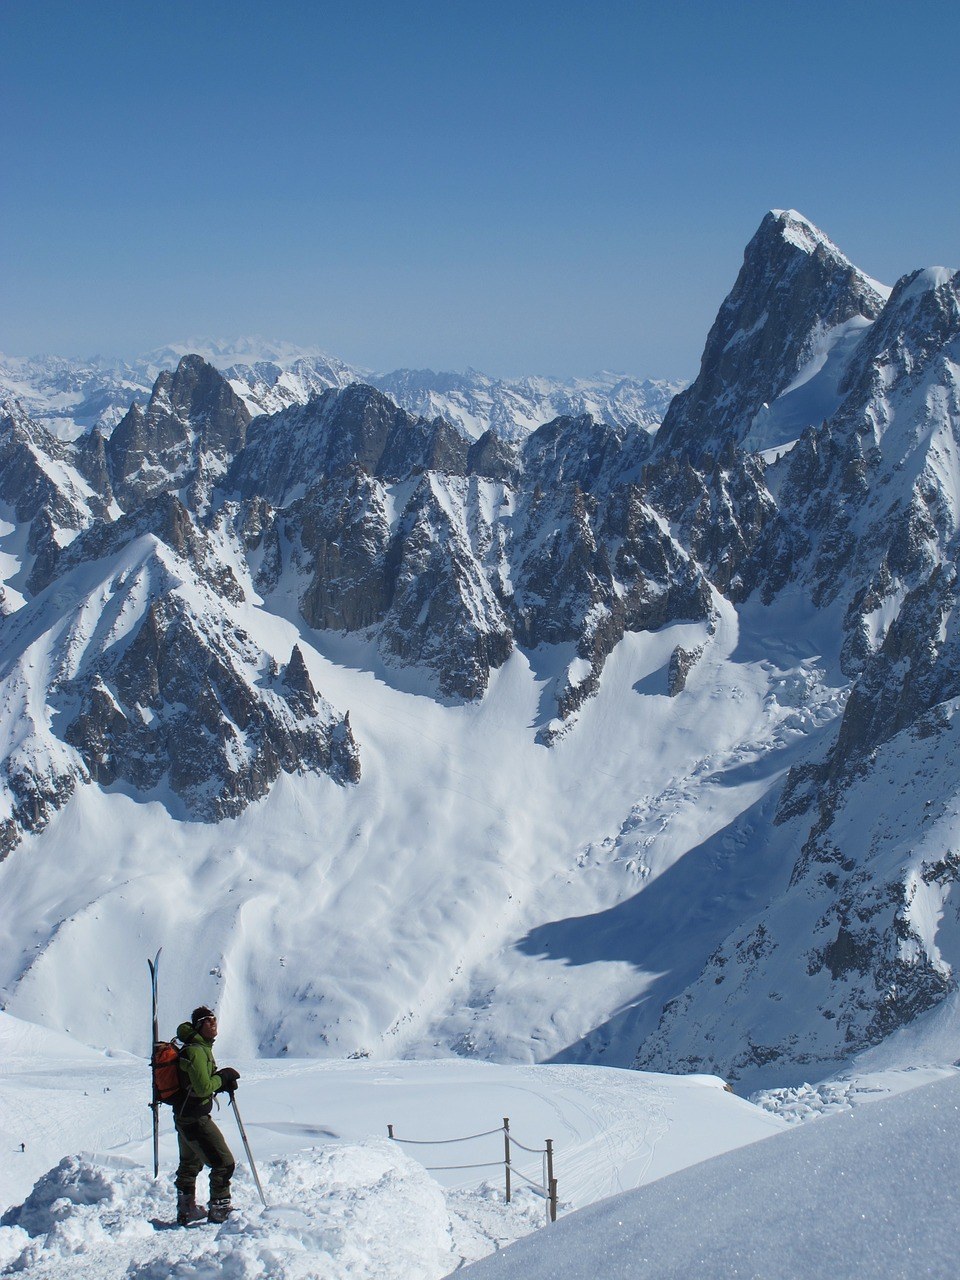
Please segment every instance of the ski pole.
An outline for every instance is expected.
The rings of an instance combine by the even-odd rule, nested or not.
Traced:
[[[230,1104],[234,1112],[241,1138],[251,1170],[263,1207],[267,1209],[267,1204],[241,1117],[236,1103],[235,1092],[230,1090]]]

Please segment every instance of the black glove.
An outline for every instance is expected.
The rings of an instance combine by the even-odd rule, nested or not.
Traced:
[[[240,1074],[237,1070],[231,1067],[223,1067],[218,1070],[221,1080],[221,1086],[218,1092],[222,1092],[233,1093],[237,1087]]]

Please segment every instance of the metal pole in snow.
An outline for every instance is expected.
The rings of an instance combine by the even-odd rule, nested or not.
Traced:
[[[234,1112],[242,1141],[263,1208],[267,1208],[267,1204],[246,1134],[236,1102],[235,1094],[231,1089],[230,1094],[230,1104]]]
[[[509,1119],[504,1116],[503,1121],[505,1160],[505,1199],[508,1204],[511,1200],[511,1160],[509,1126]]]

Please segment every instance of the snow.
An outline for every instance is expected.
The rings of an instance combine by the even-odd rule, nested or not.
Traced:
[[[252,414],[273,413],[294,404],[304,404],[313,396],[329,388],[341,389],[358,382],[374,385],[409,412],[431,419],[441,415],[472,440],[492,427],[502,438],[521,439],[541,425],[565,414],[589,413],[614,425],[638,424],[649,433],[657,429],[671,398],[686,385],[681,381],[654,380],[603,371],[590,378],[527,377],[511,380],[494,379],[471,369],[462,374],[403,369],[384,374],[346,363],[316,348],[256,337],[227,340],[200,337],[169,345],[135,358],[130,364],[51,356],[28,359],[0,354],[0,400],[19,399],[32,416],[60,438],[73,439],[96,424],[108,436],[132,401],[146,403],[158,373],[175,368],[182,356],[195,353],[220,370]]]
[[[960,1075],[926,1087],[818,1121],[687,1169],[649,1187],[605,1200],[465,1270],[472,1280],[652,1280],[728,1280],[735,1275],[765,1280],[860,1280],[865,1276],[912,1280],[921,1275],[949,1279],[957,1274],[956,1226],[960,1209],[960,1146],[955,1142],[960,1113]]]
[[[814,224],[796,210],[775,210],[770,211],[782,224],[781,233],[786,241],[808,254],[815,252],[818,247],[822,247],[839,258],[846,258],[833,242]],[[892,291],[890,286],[885,285],[860,272],[861,277],[885,299],[889,297]]]
[[[763,406],[754,419],[744,442],[745,449],[766,453],[771,461],[786,452],[807,427],[819,425],[836,411],[841,401],[839,387],[854,351],[871,323],[867,318],[858,315],[843,323],[823,331],[813,345],[809,358],[797,375],[772,404]]]
[[[911,299],[919,298],[923,295],[951,282],[956,274],[956,269],[939,266],[934,266],[917,271],[900,296],[901,302]]]
[[[836,253],[840,252],[833,244],[814,224],[794,209],[784,210],[775,209],[770,212],[782,223],[781,232],[785,240],[807,253],[813,253],[818,246],[824,245]]]
[[[506,1066],[460,1060],[417,1062],[241,1060],[238,1102],[269,1207],[262,1209],[231,1115],[216,1115],[238,1157],[233,1216],[225,1225],[173,1228],[176,1145],[167,1109],[161,1110],[160,1179],[152,1179],[147,1062],[127,1052],[103,1052],[0,1011],[0,1249],[0,1271],[43,1280],[133,1280],[262,1280],[432,1280],[458,1270],[482,1280],[655,1280],[742,1275],[772,1280],[953,1277],[960,1154],[955,1138],[960,1107],[960,1070],[915,1064],[924,1055],[954,1052],[958,1044],[956,1009],[947,1034],[943,1008],[897,1035],[860,1058],[846,1077],[758,1097],[759,1107],[726,1092],[714,1076],[677,1077],[596,1067]],[[514,1148],[514,1200],[503,1202],[501,1120],[509,1115],[512,1135],[535,1151],[554,1138],[560,1220],[547,1226],[545,1200],[520,1175],[542,1182],[542,1156]],[[397,1137],[440,1140],[493,1129],[466,1145],[404,1146],[385,1137],[390,1123]],[[427,1165],[487,1162],[491,1168],[429,1172]],[[144,963],[143,1002],[149,991]]]
[[[606,1069],[551,1066],[511,1068],[467,1061],[393,1062],[242,1061],[238,1100],[269,1208],[263,1212],[230,1115],[217,1116],[240,1160],[233,1193],[238,1212],[226,1225],[172,1231],[176,1145],[167,1110],[162,1110],[161,1179],[152,1180],[147,1063],[127,1053],[104,1054],[0,1012],[0,1143],[8,1154],[0,1172],[0,1267],[51,1280],[82,1273],[92,1277],[313,1277],[438,1277],[546,1224],[546,1202],[520,1176],[542,1183],[542,1157],[514,1148],[514,1200],[503,1203],[502,1133],[457,1146],[403,1146],[385,1137],[390,1123],[399,1137],[446,1138],[497,1128],[506,1114],[517,1139],[535,1150],[554,1137],[561,1209],[591,1204],[600,1197],[651,1182],[707,1157],[784,1131],[785,1121],[730,1095],[714,1077],[669,1077]],[[485,1162],[493,1168],[429,1173],[425,1165]]]
[[[717,625],[683,624],[625,638],[606,663],[599,691],[581,710],[576,731],[548,751],[535,738],[552,713],[551,690],[575,654],[512,654],[477,705],[442,705],[418,686],[419,672],[388,670],[361,639],[305,632],[282,616],[223,602],[218,610],[280,664],[299,642],[316,690],[351,721],[361,747],[362,779],[348,794],[327,778],[282,776],[265,799],[220,825],[186,821],[170,793],[134,797],[123,787],[81,786],[45,829],[0,864],[0,978],[8,1011],[100,1044],[142,1052],[140,994],[118,978],[130,961],[165,944],[172,987],[225,1010],[232,1056],[478,1057],[517,1063],[555,1059],[629,1067],[642,1037],[655,1027],[662,1001],[681,991],[750,905],[764,906],[789,871],[788,853],[768,830],[769,803],[786,768],[837,718],[843,706],[834,670],[809,625],[767,610],[743,628],[733,607],[721,605]],[[32,723],[18,713],[41,700],[48,672],[76,673],[99,645],[121,643],[152,592],[138,574],[164,571],[144,542],[73,572],[67,585],[88,604],[66,635],[58,600],[40,597],[7,624],[10,644],[22,655],[17,629],[29,623],[32,646],[10,677],[0,730],[22,736]],[[705,648],[681,698],[667,697],[667,666],[674,647]],[[177,592],[209,612],[209,594],[182,571]],[[40,723],[29,741],[38,758],[53,748]],[[64,746],[52,765],[76,769],[75,752]],[[296,610],[296,601],[270,600],[271,608]],[[88,990],[110,991],[106,1000],[89,1001]]]

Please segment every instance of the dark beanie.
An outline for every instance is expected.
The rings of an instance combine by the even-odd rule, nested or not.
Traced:
[[[191,1016],[192,1024],[196,1029],[205,1018],[212,1018],[216,1016],[210,1008],[206,1006],[200,1006],[195,1008]]]

